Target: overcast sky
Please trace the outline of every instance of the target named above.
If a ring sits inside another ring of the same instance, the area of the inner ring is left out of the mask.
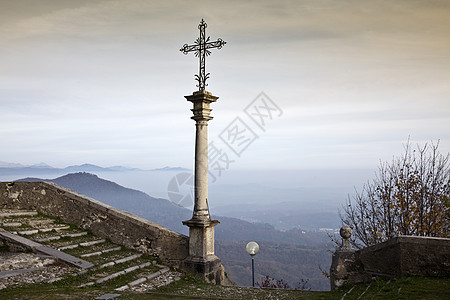
[[[410,136],[412,143],[441,140],[440,151],[446,154],[450,149],[450,1],[379,1],[325,0],[303,1],[251,1],[49,0],[0,0],[0,161],[28,164],[43,162],[60,167],[88,162],[104,166],[121,165],[143,168],[170,166],[192,167],[195,128],[190,103],[183,98],[195,90],[194,74],[198,73],[198,59],[191,53],[185,57],[179,50],[184,43],[192,44],[198,36],[198,23],[203,17],[208,24],[207,33],[213,39],[221,38],[228,43],[206,59],[206,70],[212,74],[207,89],[220,98],[212,105],[214,120],[209,122],[209,138],[234,160],[230,168],[243,169],[376,168],[380,159],[385,160],[402,153],[402,145]],[[238,117],[259,137],[237,156],[218,137]],[[243,111],[262,91],[281,109],[261,130]]]

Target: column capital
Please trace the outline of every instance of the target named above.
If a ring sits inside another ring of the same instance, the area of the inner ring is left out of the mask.
[[[194,91],[192,95],[188,95],[184,97],[189,101],[193,102],[202,101],[206,101],[210,103],[212,102],[216,102],[219,97],[217,96],[212,95],[212,93],[205,90],[201,91]]]
[[[190,118],[198,122],[201,121],[208,121],[214,118],[210,114],[212,110],[209,103],[216,102],[219,97],[213,96],[211,92],[205,91],[196,91],[191,95],[185,96],[186,100],[193,103],[193,109],[191,109],[194,115]]]

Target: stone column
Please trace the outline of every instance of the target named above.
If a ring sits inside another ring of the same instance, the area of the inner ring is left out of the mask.
[[[195,171],[194,175],[195,179],[194,202],[193,217],[189,220],[183,221],[183,224],[189,227],[189,257],[184,260],[181,267],[186,271],[196,273],[205,279],[211,282],[220,283],[222,275],[218,274],[224,272],[219,258],[214,255],[214,226],[220,223],[219,221],[211,219],[209,214],[208,199],[208,151],[207,122],[214,118],[210,116],[210,104],[219,98],[206,91],[198,91],[184,98],[193,103],[193,115],[192,119],[196,121],[195,163]]]

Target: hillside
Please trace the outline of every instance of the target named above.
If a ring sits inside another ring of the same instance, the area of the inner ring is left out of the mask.
[[[268,275],[277,279],[283,279],[294,287],[302,279],[309,279],[309,286],[315,290],[329,290],[329,280],[322,276],[318,266],[328,269],[331,262],[331,254],[326,250],[332,246],[325,234],[316,232],[308,233],[298,229],[294,229],[283,232],[275,229],[272,225],[261,223],[252,223],[234,218],[219,216],[212,216],[220,220],[221,224],[215,227],[216,247],[216,253],[222,260],[225,267],[235,282],[240,285],[250,285],[250,259],[245,250],[245,246],[248,241],[255,240],[261,245],[261,250],[256,259],[257,275],[262,276]],[[25,178],[19,181],[50,181],[120,209],[127,211],[181,233],[188,235],[188,228],[182,225],[181,221],[190,219],[192,212],[165,199],[155,198],[140,191],[127,188],[89,173],[73,173],[54,179]]]

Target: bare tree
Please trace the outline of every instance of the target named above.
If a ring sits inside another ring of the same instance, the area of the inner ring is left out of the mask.
[[[405,151],[401,157],[394,157],[391,163],[382,162],[379,167],[375,178],[364,185],[361,191],[356,190],[353,199],[349,198],[340,215],[342,223],[353,229],[353,243],[356,247],[369,246],[386,240],[397,235],[431,236],[438,237],[449,237],[450,209],[450,173],[449,154],[443,155],[438,152],[439,142],[418,146],[413,150],[409,141],[404,147]]]

